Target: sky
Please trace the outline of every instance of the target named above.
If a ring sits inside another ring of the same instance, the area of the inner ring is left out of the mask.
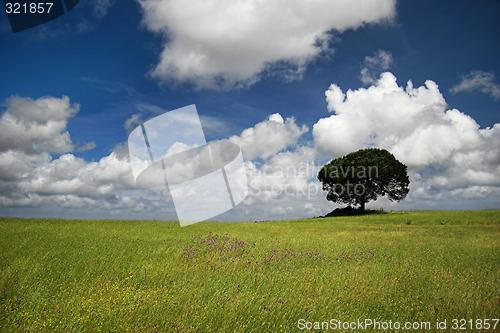
[[[393,0],[290,0],[244,1],[222,0],[84,0],[60,18],[13,34],[6,14],[0,14],[0,216],[81,218],[177,220],[176,211],[168,191],[137,188],[129,159],[127,142],[129,134],[141,123],[172,110],[195,104],[207,142],[226,139],[240,146],[244,160],[249,192],[243,203],[212,219],[226,221],[254,221],[311,217],[324,215],[340,205],[327,201],[316,176],[319,169],[332,159],[365,147],[385,148],[409,168],[410,191],[406,199],[398,203],[382,198],[368,204],[367,208],[394,210],[500,209],[500,0],[397,1]]]

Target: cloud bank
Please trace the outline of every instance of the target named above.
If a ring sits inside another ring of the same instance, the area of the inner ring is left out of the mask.
[[[350,29],[355,29],[369,23],[376,23],[391,19],[395,14],[396,0],[321,0],[310,2],[298,0],[238,1],[226,0],[208,1],[198,0],[190,1],[188,6],[183,0],[150,0],[138,1],[143,11],[143,23],[151,31],[163,34],[165,38],[165,44],[158,63],[151,73],[153,77],[161,81],[172,81],[190,84],[199,89],[235,89],[249,86],[259,81],[260,77],[272,68],[286,68],[281,73],[287,79],[299,78],[310,61],[328,48],[329,32],[333,30],[340,32]]]
[[[242,204],[218,218],[225,220],[261,220],[295,218],[324,215],[336,206],[326,200],[316,176],[320,168],[330,159],[365,147],[380,147],[388,150],[409,167],[410,193],[401,204],[391,203],[383,199],[367,206],[373,208],[384,207],[390,209],[471,209],[499,207],[500,201],[500,123],[483,129],[469,116],[455,109],[449,109],[436,83],[428,79],[423,86],[414,87],[410,80],[405,87],[399,86],[394,75],[386,71],[371,87],[345,91],[333,83],[325,93],[330,116],[319,119],[312,128],[313,141],[304,143],[303,137],[309,130],[307,126],[297,124],[294,118],[284,118],[278,113],[271,114],[267,119],[228,139],[241,147],[246,160],[249,194]],[[25,216],[30,209],[34,216],[102,217],[154,219],[177,219],[169,192],[136,189],[126,150],[119,146],[110,154],[95,162],[88,162],[74,155],[74,151],[93,148],[91,143],[76,148],[66,128],[67,122],[79,111],[79,105],[71,103],[68,97],[45,97],[37,99],[14,97],[6,100],[0,120],[0,208],[3,213]],[[135,114],[126,125],[141,119]]]
[[[75,104],[71,105],[68,97],[65,96],[60,99],[51,97],[46,97],[35,100],[28,98],[13,97],[8,99],[6,103],[7,108],[0,118],[0,151],[4,151],[8,149],[15,149],[27,153],[47,152],[50,153],[62,153],[70,151],[74,148],[70,138],[70,134],[66,130],[68,119],[76,114],[79,110],[79,105]]]
[[[95,142],[87,143],[81,147],[76,147],[72,142],[67,127],[68,120],[80,110],[79,104],[72,104],[66,95],[61,98],[51,97],[43,97],[35,100],[23,97],[13,97],[6,100],[6,108],[0,118],[0,205],[4,207],[50,207],[58,212],[62,209],[77,209],[100,208],[106,211],[121,208],[132,209],[140,203],[116,195],[117,190],[132,188],[132,178],[128,161],[113,153],[97,162],[90,163],[70,153],[75,150],[82,151],[95,148]],[[55,159],[51,154],[60,155]]]

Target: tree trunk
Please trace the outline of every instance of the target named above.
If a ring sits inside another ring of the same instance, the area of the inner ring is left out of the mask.
[[[365,202],[366,201],[362,200],[360,206],[360,211],[361,213],[365,213]]]

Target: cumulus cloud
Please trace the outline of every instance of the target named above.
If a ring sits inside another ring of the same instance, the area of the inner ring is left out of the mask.
[[[454,94],[462,92],[469,92],[477,90],[490,95],[496,99],[500,97],[500,84],[495,83],[495,77],[494,73],[487,72],[481,71],[472,71],[467,75],[462,77],[461,82],[451,88],[450,92]]]
[[[70,151],[74,148],[69,134],[66,130],[68,119],[76,114],[79,110],[79,104],[71,104],[68,97],[64,96],[62,98],[44,97],[34,100],[30,98],[12,97],[6,100],[6,108],[0,118],[0,151],[4,151],[10,149],[16,149],[28,153],[44,152],[55,153],[64,153]]]
[[[50,97],[43,97],[36,99],[15,96],[7,99],[4,104],[4,109],[0,117],[0,152],[12,150],[19,151],[29,154],[52,153],[60,154],[69,152],[75,149],[79,151],[86,151],[94,149],[97,145],[93,142],[89,142],[79,147],[75,147],[67,130],[67,124],[69,119],[78,113],[80,105],[76,103],[71,103],[67,95],[60,98]]]
[[[12,207],[24,207],[53,206],[71,208],[111,208],[122,203],[126,196],[119,195],[119,191],[133,188],[133,180],[129,163],[123,156],[114,152],[96,162],[89,163],[71,153],[75,150],[83,151],[95,148],[95,142],[90,142],[78,148],[71,141],[69,133],[66,129],[68,120],[79,111],[79,105],[71,103],[67,96],[61,98],[43,97],[35,100],[23,97],[13,97],[6,100],[4,104],[6,108],[0,118],[0,205],[5,208]],[[50,154],[63,154],[56,159]]]
[[[446,193],[463,197],[467,193],[480,193],[484,196],[497,191],[500,184],[500,160],[498,156],[500,149],[500,123],[483,129],[469,116],[455,109],[449,109],[436,83],[429,80],[425,82],[425,86],[415,88],[410,80],[405,88],[398,86],[395,76],[388,72],[382,74],[379,80],[367,89],[349,90],[345,93],[334,83],[326,92],[329,111],[336,113],[328,118],[321,119],[313,126],[313,135],[317,148],[334,156],[342,155],[366,147],[381,147],[390,151],[410,168],[411,190],[410,195],[414,196],[438,198]]]
[[[65,154],[56,159],[49,162],[38,165],[32,172],[31,177],[27,177],[18,184],[19,188],[25,192],[33,194],[44,195],[72,195],[78,197],[97,199],[104,197],[116,195],[116,191],[124,188],[128,188],[132,186],[132,180],[130,167],[127,161],[118,159],[116,154],[112,153],[97,162],[88,163],[82,159],[76,157],[72,154]]]
[[[299,194],[301,193],[306,194],[308,189],[309,181],[311,178],[316,176],[318,169],[314,162],[316,151],[310,147],[301,147],[294,151],[284,152],[277,154],[262,164],[254,162],[248,165],[249,173],[249,186],[253,195],[249,196],[249,201],[269,202],[282,196]]]
[[[232,136],[228,140],[240,146],[242,150],[244,158],[248,160],[253,160],[259,158],[266,159],[287,148],[287,147],[295,145],[301,135],[308,131],[307,126],[303,125],[300,128],[296,123],[294,117],[284,120],[280,114],[276,113],[271,115],[266,121],[258,123],[254,127],[246,129],[238,136]]]
[[[2,131],[2,148],[0,155],[0,205],[4,214],[25,215],[31,210],[34,216],[45,216],[90,217],[106,217],[176,219],[176,213],[167,188],[153,191],[137,188],[133,177],[126,146],[120,145],[110,154],[95,162],[88,162],[76,156],[72,151],[92,148],[95,144],[91,142],[79,148],[72,144],[66,126],[68,120],[78,112],[79,107],[71,103],[68,97],[59,98],[47,97],[36,100],[16,96],[6,101],[6,109],[0,121],[0,128],[5,129],[14,124],[19,127],[14,141],[12,131]],[[245,201],[235,210],[228,212],[228,219],[241,220],[260,217],[260,219],[283,218],[285,213],[295,216],[319,215],[318,212],[326,210],[313,200],[323,196],[315,178],[318,166],[314,165],[315,149],[311,147],[297,147],[297,139],[308,130],[305,125],[297,125],[294,118],[283,119],[280,114],[276,113],[256,125],[229,139],[240,145],[246,158],[250,193]],[[139,115],[133,115],[123,124],[128,129],[143,121]],[[63,153],[53,158],[52,153]],[[39,136],[29,131],[36,130]],[[45,132],[38,129],[44,126]]]
[[[288,79],[300,77],[309,61],[328,48],[329,34],[331,30],[342,31],[349,29],[355,29],[365,24],[380,22],[394,17],[396,0],[374,0],[370,1],[358,0],[347,1],[339,0],[325,0],[306,2],[298,0],[244,1],[219,0],[215,1],[193,0],[187,5],[183,0],[151,0],[139,2],[142,8],[144,25],[151,31],[164,34],[166,42],[158,63],[152,72],[152,76],[162,81],[174,80],[178,82],[189,83],[200,89],[229,89],[247,87],[258,81],[263,73],[277,65],[281,67],[285,65],[286,70],[279,70]]]
[[[332,203],[326,201],[321,186],[316,177],[322,165],[316,163],[317,151],[313,147],[305,146],[299,146],[292,150],[275,154],[263,163],[252,161],[246,162],[249,192],[244,202],[233,211],[228,213],[229,219],[236,218],[241,219],[243,215],[253,219],[279,219],[309,217],[323,215],[332,209]]]
[[[372,56],[366,56],[360,73],[360,78],[363,83],[367,85],[375,83],[377,81],[377,77],[383,72],[389,69],[393,62],[392,56],[388,51],[380,50]]]
[[[298,139],[309,130],[305,125],[298,126],[294,118],[284,118],[278,113],[269,115],[268,119],[244,130],[240,135],[229,138],[230,141],[239,145],[246,160],[246,166],[249,192],[242,204],[224,215],[230,220],[253,219],[280,219],[294,217],[320,216],[330,209],[332,204],[325,200],[320,184],[317,180],[317,174],[322,165],[316,164],[317,151],[314,147],[307,145],[298,145]]]

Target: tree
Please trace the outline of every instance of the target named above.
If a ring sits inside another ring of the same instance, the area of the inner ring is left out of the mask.
[[[384,149],[372,148],[357,151],[335,159],[324,165],[318,174],[318,178],[322,183],[323,190],[327,191],[327,200],[337,203],[344,203],[350,205],[359,205],[360,211],[364,212],[366,203],[372,200],[376,200],[380,196],[386,195],[392,201],[400,201],[405,198],[409,191],[408,185],[410,181],[407,172],[407,166],[396,159],[391,153]]]

